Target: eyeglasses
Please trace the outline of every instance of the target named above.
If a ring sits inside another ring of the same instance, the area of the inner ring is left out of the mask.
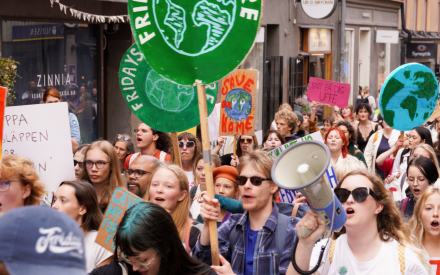
[[[125,135],[117,134],[116,136],[116,140],[119,141],[130,141],[131,143],[131,138]]]
[[[337,197],[341,203],[345,203],[348,199],[350,195],[351,194],[356,202],[361,203],[365,201],[367,199],[368,195],[370,195],[376,200],[378,200],[377,196],[370,188],[366,187],[360,187],[350,191],[344,188],[339,188],[334,190],[335,193]]]
[[[253,140],[251,139],[240,139],[240,143],[252,143]]]
[[[426,179],[427,178],[420,179],[409,177],[407,179],[408,183],[414,184],[415,182],[419,183],[423,183]]]
[[[79,168],[83,169],[84,167],[84,162],[81,162],[74,160],[74,167],[78,165],[79,167]]]
[[[105,164],[109,163],[107,162],[97,161],[99,162],[86,161],[86,166],[88,169],[92,169],[95,164],[98,169],[103,169],[105,165]]]
[[[255,186],[259,186],[261,185],[263,181],[269,181],[273,179],[269,178],[263,178],[255,176],[253,177],[246,177],[240,176],[238,177],[237,178],[237,184],[242,186],[246,184],[248,180],[249,179],[251,183]]]
[[[144,175],[147,174],[151,174],[151,172],[149,172],[142,170],[139,169],[135,170],[130,169],[126,169],[124,172],[127,177],[131,176],[134,172],[134,177],[136,178],[140,178]]]
[[[137,265],[143,268],[147,271],[151,270],[150,269],[150,266],[155,259],[157,255],[157,252],[156,255],[154,257],[150,262],[151,263],[146,264],[138,262],[133,262],[129,260],[123,255],[121,255],[120,259],[121,259],[127,263],[133,266],[133,265]]]
[[[9,190],[10,188],[11,182],[20,182],[18,181],[4,180],[0,180],[0,192],[5,192]]]
[[[186,146],[186,148],[192,148],[196,146],[194,141],[187,141],[186,143],[182,141],[179,141],[179,148],[184,148],[185,144]]]

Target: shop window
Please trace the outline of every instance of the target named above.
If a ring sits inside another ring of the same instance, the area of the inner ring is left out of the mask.
[[[390,73],[390,52],[391,44],[387,43],[378,43],[378,89],[380,89],[384,83]]]
[[[353,93],[354,89],[353,76],[353,68],[354,38],[354,30],[346,30],[345,33],[345,38],[344,59],[344,83],[347,83],[351,85],[351,89],[350,93],[349,102],[353,102]]]
[[[43,95],[47,88],[55,88],[60,92],[63,102],[69,102],[69,111],[77,116],[80,127],[82,143],[90,143],[97,139],[99,131],[98,106],[99,89],[97,81],[98,77],[97,40],[99,29],[98,25],[61,23],[10,21],[2,21],[2,52],[4,57],[11,57],[20,63],[18,67],[18,73],[20,77],[15,84],[15,100],[12,105],[42,104]]]

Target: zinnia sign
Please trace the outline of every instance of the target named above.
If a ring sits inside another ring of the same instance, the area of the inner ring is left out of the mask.
[[[327,18],[333,14],[333,13],[336,9],[338,2],[337,0],[302,0],[302,7],[305,13],[310,17],[316,19],[322,19]]]

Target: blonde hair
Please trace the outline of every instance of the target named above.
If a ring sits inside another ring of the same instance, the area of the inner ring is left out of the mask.
[[[175,174],[179,181],[180,191],[187,191],[187,195],[185,197],[182,201],[177,201],[177,205],[175,210],[172,215],[173,220],[176,226],[179,233],[180,239],[184,239],[187,232],[189,221],[190,207],[189,184],[187,177],[183,169],[178,166],[174,164],[161,164],[154,170],[150,178],[150,182],[148,185],[147,190],[145,194],[143,200],[149,202],[150,200],[149,191],[152,180],[156,172],[162,169],[167,169],[171,171]]]
[[[334,171],[338,182],[347,174],[350,172],[355,171],[363,171],[367,172],[368,170],[364,163],[356,158],[354,157],[349,157],[339,160],[337,163],[334,167]]]
[[[286,110],[280,110],[282,111],[278,111],[275,115],[275,122],[280,119],[284,119],[288,125],[288,127],[292,127],[291,132],[294,131],[297,126],[298,122],[298,118],[296,114],[295,115],[292,111]]]
[[[293,110],[290,104],[286,103],[284,103],[280,105],[278,111],[285,110],[289,110],[293,112]]]
[[[115,189],[120,187],[125,189],[122,179],[121,175],[120,164],[117,154],[112,144],[105,140],[99,140],[92,143],[87,149],[85,153],[85,162],[87,159],[87,155],[90,150],[97,148],[106,154],[109,158],[110,173],[109,174],[109,182],[104,188],[101,195],[101,200],[99,203],[100,208],[106,208],[112,196]],[[78,180],[84,180],[92,183],[88,174],[87,169],[82,169],[79,176]]]
[[[9,178],[13,176],[17,176],[23,186],[30,185],[31,189],[28,197],[24,199],[24,206],[35,205],[39,205],[41,198],[46,192],[44,188],[44,184],[40,181],[33,162],[28,159],[24,157],[20,157],[15,155],[6,154],[2,156],[1,170],[1,174],[2,178]]]
[[[198,178],[194,175],[196,175],[197,166],[199,161],[202,160],[203,160],[203,154],[200,154],[196,159],[193,165],[194,184],[196,186],[197,186],[201,183],[198,182]],[[221,160],[219,156],[217,155],[211,155],[212,161],[212,169],[217,168],[221,166]]]
[[[370,88],[368,86],[364,86],[362,90],[363,90],[364,93],[369,93],[370,92]]]
[[[429,268],[424,258],[422,250],[418,247],[417,243],[418,241],[415,235],[411,233],[410,228],[404,221],[400,212],[393,200],[392,194],[385,187],[382,180],[378,176],[366,171],[353,171],[344,176],[335,188],[340,188],[343,183],[348,177],[358,175],[366,177],[373,185],[372,191],[373,190],[377,197],[376,202],[382,205],[383,207],[382,211],[377,216],[377,229],[380,239],[384,242],[394,239],[402,245],[410,249],[417,254],[420,260],[425,264],[425,268]],[[346,232],[345,225],[339,233],[334,234],[335,239]]]
[[[414,154],[415,150],[419,148],[422,148],[429,153],[430,157],[430,159],[434,162],[436,167],[439,174],[440,176],[440,169],[436,154],[434,150],[430,145],[425,143],[418,144],[420,145],[415,146],[411,152],[410,157]]]

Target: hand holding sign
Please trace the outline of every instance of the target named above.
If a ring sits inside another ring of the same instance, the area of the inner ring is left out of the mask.
[[[342,108],[347,107],[349,98],[351,88],[350,84],[341,83],[337,82],[310,77],[309,81],[308,96],[308,101],[314,101],[325,104]]]

